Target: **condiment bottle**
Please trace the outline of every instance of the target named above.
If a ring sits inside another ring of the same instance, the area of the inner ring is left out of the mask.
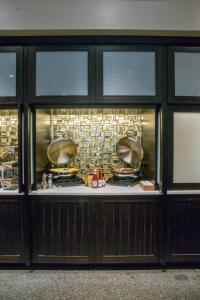
[[[100,170],[98,180],[98,188],[102,188],[103,186],[102,172]]]
[[[102,187],[105,187],[105,178],[103,170],[102,173]]]
[[[42,189],[47,189],[47,174],[46,176],[45,171],[42,175],[42,185],[41,183]]]
[[[47,178],[47,182],[48,188],[53,188],[53,183],[52,176],[53,178],[52,174],[48,174]]]
[[[88,187],[92,188],[92,186],[93,174],[90,172],[89,171],[88,177],[87,184],[88,182]]]
[[[95,171],[93,175],[92,182],[92,188],[97,188],[98,186],[98,181],[97,172]]]

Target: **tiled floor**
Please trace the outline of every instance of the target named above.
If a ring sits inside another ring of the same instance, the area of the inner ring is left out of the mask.
[[[167,273],[160,270],[86,270],[54,271],[50,270],[46,271],[37,270],[39,271],[9,270],[0,270],[0,300],[9,300],[13,299],[18,300],[37,300],[41,300],[45,299],[50,300],[65,299],[76,300],[107,300],[111,299],[116,300],[120,299],[131,300],[135,299],[150,300],[165,299],[169,300],[174,299],[180,300],[184,299],[193,300],[193,299],[200,300],[200,270],[167,270]]]

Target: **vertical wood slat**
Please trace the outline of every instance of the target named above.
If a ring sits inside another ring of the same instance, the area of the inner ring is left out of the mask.
[[[33,225],[32,230],[33,242],[32,240],[33,250],[33,255],[32,260],[38,262],[40,257],[75,257],[88,256],[89,238],[89,234],[88,203],[67,202],[63,203],[53,203],[35,201],[37,202],[32,204],[32,219]]]
[[[168,236],[168,254],[167,261],[172,262],[178,261],[189,262],[200,262],[200,201],[198,200],[189,201],[191,199],[183,200],[170,199],[169,203],[168,212],[168,230],[167,228]]]
[[[13,201],[1,201],[0,204],[0,263],[4,262],[6,263],[13,262],[11,263],[18,262],[23,262],[24,256],[24,244],[23,211],[23,206],[20,200],[15,200]]]
[[[114,258],[121,257],[121,260],[131,257],[133,262],[138,259],[135,257],[151,257],[150,260],[154,259],[159,261],[158,255],[159,249],[157,249],[159,244],[158,241],[157,231],[158,219],[156,204],[152,202],[132,202],[124,203],[104,202],[103,207],[103,212],[102,216],[103,220],[103,229],[102,239],[103,246],[102,255],[106,262],[112,262]]]

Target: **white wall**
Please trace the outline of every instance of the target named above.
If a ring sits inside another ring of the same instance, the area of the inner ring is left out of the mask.
[[[17,29],[21,30],[40,29],[103,29],[158,30],[200,30],[200,0],[137,0],[139,1],[131,0],[0,0],[0,30],[8,30]]]

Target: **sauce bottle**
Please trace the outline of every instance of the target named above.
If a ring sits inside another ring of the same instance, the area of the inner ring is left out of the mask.
[[[92,188],[97,188],[98,186],[98,181],[97,172],[95,171],[93,175],[92,182]]]
[[[105,178],[103,170],[102,173],[102,187],[105,187]]]
[[[100,170],[99,174],[98,183],[98,188],[102,188],[103,186],[103,182],[102,173]]]
[[[92,186],[93,174],[90,172],[89,171],[88,177],[87,184],[88,182],[88,187],[91,188],[92,188]]]

